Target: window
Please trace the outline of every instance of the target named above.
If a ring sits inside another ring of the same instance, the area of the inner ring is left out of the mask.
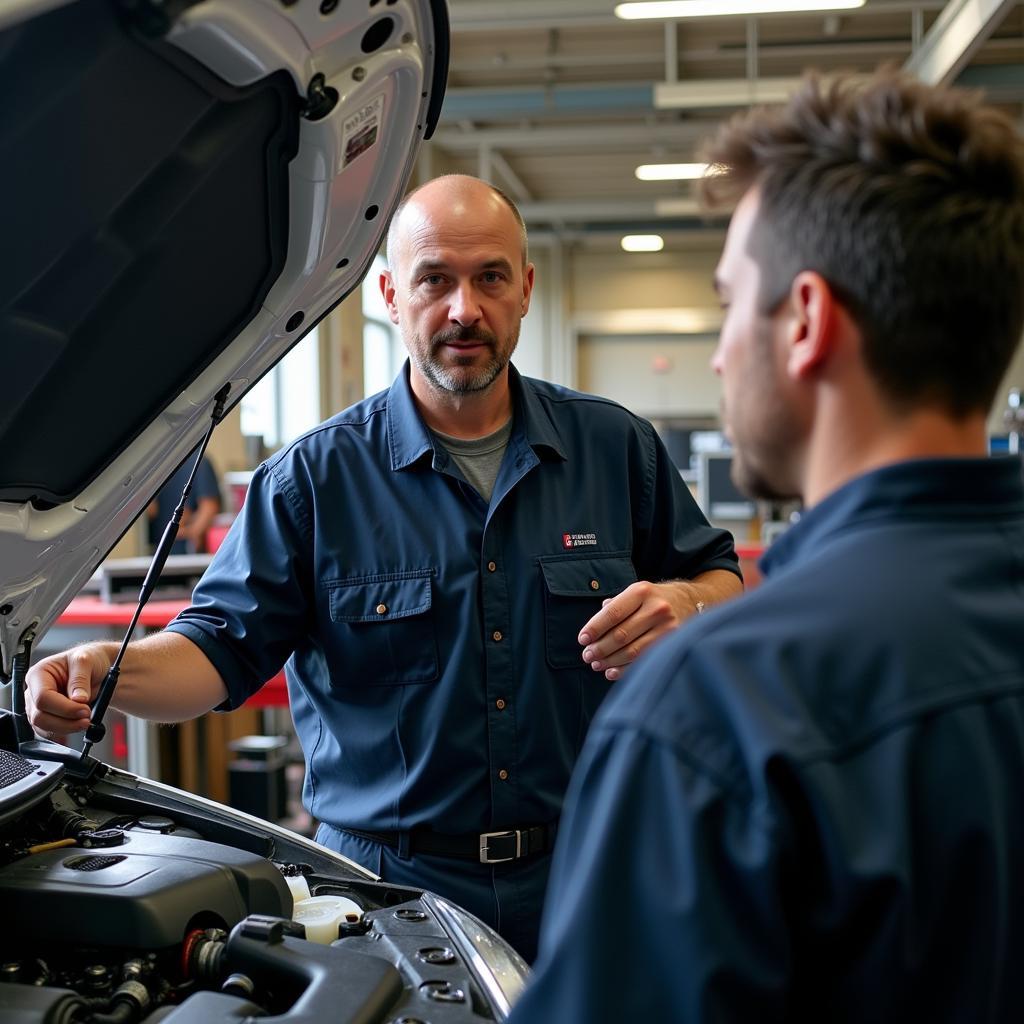
[[[318,331],[315,327],[243,397],[241,404],[241,431],[244,436],[262,437],[264,448],[272,452],[317,424],[321,418],[320,404]]]
[[[363,337],[364,393],[368,397],[391,386],[406,356],[406,351],[397,327],[391,323],[379,286],[379,275],[387,266],[383,256],[378,255],[362,283],[362,308],[364,320]]]

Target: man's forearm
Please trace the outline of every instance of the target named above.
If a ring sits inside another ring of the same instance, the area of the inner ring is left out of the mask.
[[[220,675],[198,646],[181,634],[162,632],[131,643],[122,662],[120,676],[113,703],[118,709],[137,717],[166,722],[186,721],[209,711],[227,698],[227,690]],[[112,662],[119,647],[115,642],[103,645]]]
[[[740,595],[743,590],[743,583],[736,574],[727,570],[716,569],[705,572],[689,580],[664,581],[678,588],[684,595],[693,614],[698,614],[713,605],[721,603]]]

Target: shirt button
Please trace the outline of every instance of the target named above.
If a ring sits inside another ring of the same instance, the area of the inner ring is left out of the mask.
[[[496,700],[496,708],[499,710],[504,710],[506,706],[506,701],[500,698]]]
[[[382,615],[386,613],[388,609],[385,603],[379,603],[376,607],[376,612]]]
[[[490,561],[487,563],[487,567],[490,572],[495,572],[497,567],[495,561]]]
[[[592,590],[598,590],[600,587],[599,581],[593,578],[590,582],[590,586]]]
[[[503,634],[499,631],[494,631],[492,635],[492,639],[496,642],[500,642],[503,638]]]
[[[509,775],[508,771],[502,768],[498,773],[499,778],[504,781],[508,779]]]

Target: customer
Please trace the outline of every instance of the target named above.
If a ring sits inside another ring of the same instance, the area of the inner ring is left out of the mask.
[[[412,357],[390,390],[357,404],[285,448],[255,472],[242,512],[185,611],[165,632],[130,647],[114,704],[141,716],[171,721],[241,704],[286,662],[292,711],[307,763],[304,803],[321,825],[318,839],[394,882],[434,890],[496,926],[526,956],[532,958],[553,838],[571,768],[597,705],[635,655],[696,610],[740,591],[731,537],[705,522],[649,424],[610,402],[521,377],[509,364],[535,280],[521,220],[507,197],[474,178],[446,177],[418,189],[394,218],[381,290]],[[117,647],[86,646],[43,662],[30,674],[30,718],[37,729],[57,736],[87,726],[87,706]]]
[[[712,198],[739,197],[718,269],[717,287],[727,311],[713,366],[724,382],[724,418],[737,451],[737,482],[753,495],[804,498],[807,512],[767,553],[762,587],[679,631],[636,668],[600,710],[572,780],[552,870],[537,973],[512,1018],[516,1024],[575,1021],[995,1022],[1024,1020],[1024,494],[1019,460],[986,458],[986,416],[1022,332],[1024,297],[1024,143],[1010,120],[954,89],[930,88],[890,71],[861,84],[809,80],[785,109],[748,113],[727,126],[708,155],[722,173],[704,182]]]

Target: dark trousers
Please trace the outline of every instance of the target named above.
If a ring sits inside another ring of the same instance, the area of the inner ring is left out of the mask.
[[[345,832],[321,823],[316,836],[318,842],[362,865],[389,882],[430,891],[451,901],[492,927],[528,962],[532,963],[536,956],[540,918],[550,865],[550,854],[538,854],[521,860],[489,865],[463,860],[424,854],[401,858],[398,850]]]

